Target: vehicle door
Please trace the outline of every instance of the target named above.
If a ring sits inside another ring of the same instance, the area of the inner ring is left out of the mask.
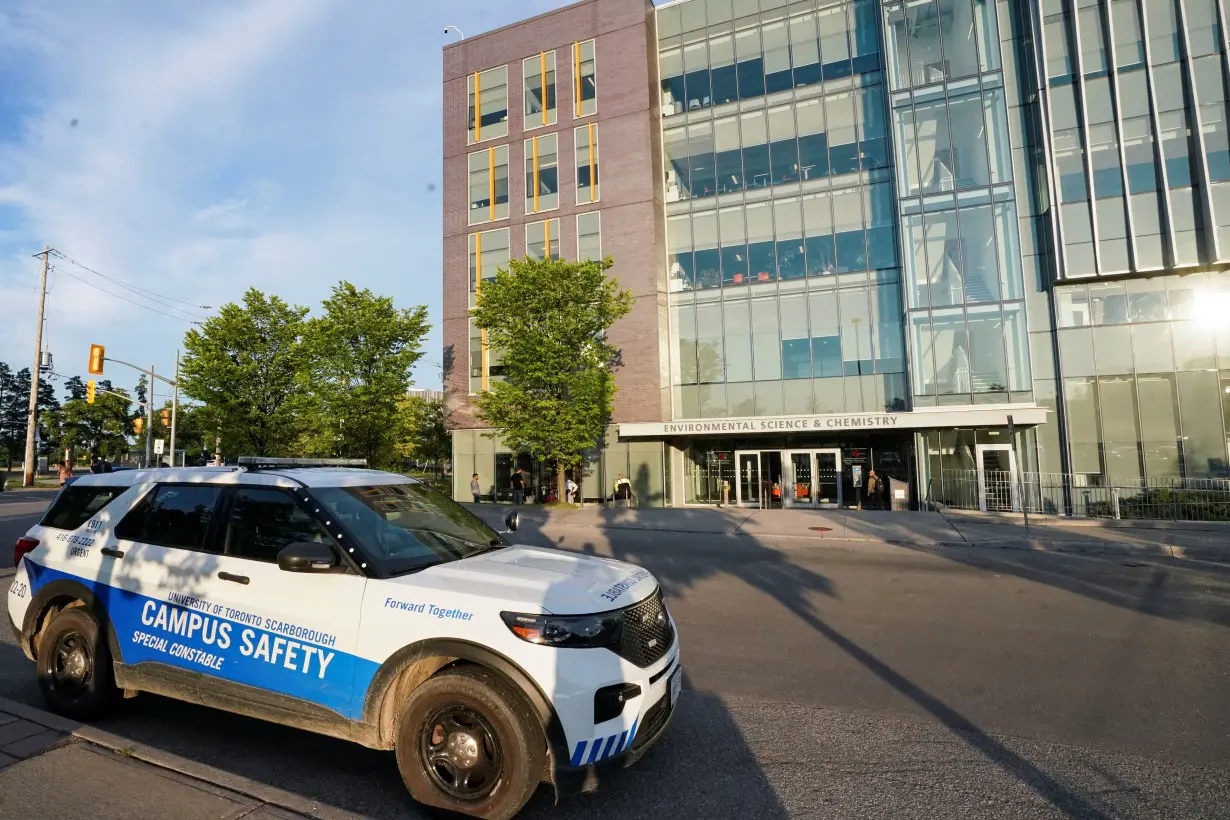
[[[377,664],[355,657],[360,615],[366,580],[343,555],[337,543],[319,523],[304,493],[277,486],[239,486],[228,487],[223,507],[225,520],[220,530],[222,554],[218,559],[210,601],[212,612],[232,625],[225,666],[218,677],[267,692],[269,705],[303,712],[308,703],[351,718],[352,694],[357,677],[364,692]],[[279,569],[278,556],[287,546],[299,542],[324,543],[333,551],[336,567],[330,571],[296,572]]]

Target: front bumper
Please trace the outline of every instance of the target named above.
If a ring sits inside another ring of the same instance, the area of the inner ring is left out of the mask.
[[[553,770],[553,780],[558,798],[579,794],[596,786],[604,774],[631,766],[640,760],[663,736],[677,707],[677,701],[671,701],[669,683],[665,692],[642,716],[643,726],[637,733],[633,742],[627,750],[596,763],[574,766],[570,763],[556,764]],[[672,663],[669,670],[671,676],[681,667],[678,663]],[[557,761],[565,758],[556,757]]]

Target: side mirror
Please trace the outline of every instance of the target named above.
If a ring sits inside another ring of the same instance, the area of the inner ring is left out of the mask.
[[[291,572],[315,573],[332,571],[337,564],[336,556],[331,548],[327,544],[315,542],[297,542],[288,545],[279,552],[278,559],[278,565],[281,570]]]
[[[519,513],[516,511],[511,511],[506,515],[505,522],[507,529],[511,532],[517,531],[519,524]]]

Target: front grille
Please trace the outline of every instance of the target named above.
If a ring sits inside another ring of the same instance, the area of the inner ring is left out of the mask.
[[[662,602],[660,588],[653,596],[624,610],[622,631],[616,654],[641,668],[647,667],[661,659],[670,648],[674,638],[673,629]]]

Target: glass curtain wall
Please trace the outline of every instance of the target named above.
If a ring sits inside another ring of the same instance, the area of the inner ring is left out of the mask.
[[[1059,204],[1060,264],[1064,277],[1190,267],[1230,259],[1230,151],[1226,123],[1226,63],[1218,0],[1047,0],[1039,11],[1046,57],[1043,81],[1054,158],[1053,192]]]
[[[897,164],[896,174],[915,404],[926,406],[1033,401],[1016,197],[1007,125],[1008,120],[995,4],[986,0],[919,0],[883,6]]]
[[[674,351],[675,417],[688,418],[907,409],[902,299],[881,45],[878,2],[786,3],[779,0],[693,0],[658,10],[672,325],[677,342]]]
[[[1230,478],[1230,321],[1230,272],[1216,272],[1064,286],[1056,290],[1058,332],[1072,472],[1089,476],[1088,484],[1132,483],[1142,478]]]

